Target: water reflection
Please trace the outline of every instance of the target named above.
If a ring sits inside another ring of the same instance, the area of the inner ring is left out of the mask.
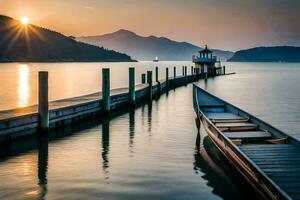
[[[109,126],[110,124],[109,119],[104,119],[102,125],[102,152],[103,166],[102,166],[105,176],[106,176],[105,179],[109,179],[109,149],[110,131]]]
[[[38,142],[38,176],[39,182],[38,184],[40,188],[39,195],[39,199],[44,199],[45,195],[46,197],[47,189],[47,179],[48,161],[48,136],[47,135],[39,137]]]
[[[27,64],[20,64],[19,68],[18,69],[18,94],[18,107],[25,107],[29,105],[30,90],[29,75],[29,68]]]
[[[198,132],[196,140],[195,152],[194,157],[194,170],[196,174],[204,174],[200,177],[207,180],[207,185],[213,188],[212,193],[217,195],[225,199],[243,199],[247,196],[250,197],[245,199],[248,199],[259,199],[259,197],[250,192],[253,191],[247,183],[242,179],[239,176],[229,163],[225,160],[221,154],[207,135],[203,139],[201,142],[201,136],[200,132]],[[238,188],[235,186],[237,185],[241,186]],[[249,194],[248,196],[244,194]]]
[[[152,103],[149,103],[148,106],[147,120],[148,130],[148,131],[151,136],[152,124]]]
[[[130,152],[133,153],[134,135],[135,137],[135,109],[131,109],[129,112],[129,142]]]

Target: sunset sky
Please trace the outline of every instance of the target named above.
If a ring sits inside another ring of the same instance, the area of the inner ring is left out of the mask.
[[[98,35],[113,32],[119,29],[127,29],[144,36],[153,35],[167,37],[174,40],[191,42],[197,45],[202,45],[207,44],[212,47],[230,50],[235,50],[257,46],[291,45],[300,46],[300,23],[299,16],[300,0],[158,0],[59,0],[0,0],[0,14],[7,15],[19,19],[23,16],[27,16],[33,24],[52,29],[67,35],[81,36],[86,35]]]

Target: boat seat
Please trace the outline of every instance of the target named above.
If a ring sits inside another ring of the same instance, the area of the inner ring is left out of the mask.
[[[247,119],[242,117],[234,114],[233,113],[225,112],[206,112],[204,113],[212,122],[216,123],[223,122],[246,122],[249,120]]]
[[[219,131],[249,131],[257,129],[258,126],[255,124],[247,122],[243,122],[239,123],[218,123],[214,124],[221,130]]]
[[[243,141],[247,141],[262,140],[271,139],[272,137],[272,136],[269,132],[261,131],[244,131],[242,132],[224,132],[224,135],[230,139],[234,140],[239,139],[241,139]]]

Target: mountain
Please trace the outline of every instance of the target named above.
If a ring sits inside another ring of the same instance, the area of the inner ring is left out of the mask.
[[[0,15],[0,61],[5,62],[35,62],[58,61],[128,61],[132,61],[130,56],[113,51],[83,43],[74,40],[74,38],[65,36],[57,32],[29,24],[30,25],[24,26],[17,20],[6,16]]]
[[[78,37],[77,40],[86,43],[115,50],[121,52],[125,52],[129,55],[138,60],[153,60],[157,55],[160,60],[170,60],[179,61],[188,60],[188,61],[192,60],[192,55],[198,55],[198,51],[202,49],[202,48],[186,42],[179,42],[168,39],[169,38],[151,36],[147,37],[140,36],[130,31],[122,29],[118,31],[113,33],[97,36],[92,36]],[[213,50],[214,54],[222,60],[226,60],[232,56],[234,52],[218,50]]]
[[[300,62],[300,47],[284,46],[276,46],[274,47],[258,47],[245,50],[238,51],[227,61],[234,62]]]

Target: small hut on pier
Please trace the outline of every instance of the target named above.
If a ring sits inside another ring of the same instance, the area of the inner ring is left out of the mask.
[[[220,68],[216,66],[216,64],[217,62],[220,66],[220,62],[218,61],[216,56],[213,56],[213,52],[209,49],[207,48],[207,44],[204,49],[200,51],[199,52],[199,56],[193,56],[193,63],[195,63],[195,67],[196,69],[198,68],[200,73],[202,74],[206,73],[209,75],[216,75],[217,71]]]

